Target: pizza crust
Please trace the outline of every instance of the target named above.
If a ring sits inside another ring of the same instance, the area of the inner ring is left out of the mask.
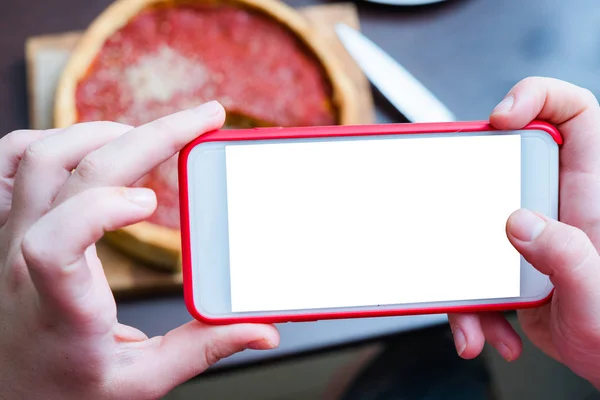
[[[310,28],[306,20],[294,9],[276,0],[117,0],[95,19],[78,42],[59,80],[56,91],[53,117],[55,127],[62,128],[77,123],[76,98],[76,89],[79,81],[83,78],[107,39],[131,20],[140,12],[155,5],[202,4],[227,4],[250,8],[270,17],[282,24],[300,39],[320,63],[332,88],[332,101],[338,113],[338,122],[343,125],[350,125],[360,123],[355,89],[345,71],[334,56],[330,55],[316,34]],[[158,268],[169,271],[177,271],[181,270],[180,252],[181,240],[180,231],[147,222],[141,222],[112,232],[107,232],[105,237],[109,243],[129,255]]]
[[[137,259],[144,261],[155,268],[167,271],[179,271],[181,268],[181,238],[180,231],[144,221],[112,232],[106,232],[104,238],[113,247]]]

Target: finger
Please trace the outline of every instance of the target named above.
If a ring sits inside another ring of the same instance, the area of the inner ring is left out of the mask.
[[[507,223],[507,236],[516,249],[521,253],[526,260],[542,273],[549,276],[555,287],[556,294],[560,301],[560,312],[564,313],[563,317],[582,322],[587,321],[600,327],[600,316],[597,311],[600,306],[600,257],[587,236],[581,230],[526,210],[519,210],[512,214]]]
[[[46,130],[16,130],[0,138],[0,176],[7,178],[12,178],[15,174],[19,163],[23,155],[29,144],[59,131],[61,129],[50,129]]]
[[[225,114],[223,107],[218,102],[210,102],[196,108],[179,112],[152,122],[132,130],[125,135],[87,156],[79,165],[57,200],[59,202],[81,191],[94,186],[125,186],[132,185],[151,170],[172,157],[186,144],[201,134],[220,128],[224,122]]]
[[[559,80],[546,78],[529,78],[520,82],[511,89],[504,102],[494,110],[490,118],[491,124],[500,129],[520,129],[534,118],[546,120],[558,126],[564,140],[560,156],[560,202],[561,206],[560,215],[561,221],[584,230],[596,246],[600,249],[600,209],[594,199],[600,198],[600,182],[597,178],[600,174],[600,159],[597,155],[600,151],[600,110],[597,99],[587,90]]]
[[[9,219],[15,235],[21,235],[35,221],[48,211],[54,199],[63,185],[71,177],[71,172],[85,155],[102,146],[131,129],[128,125],[106,122],[94,122],[74,125],[55,134],[29,144],[19,165],[15,179],[13,200]]]
[[[40,297],[40,306],[68,322],[82,322],[83,317],[98,318],[90,309],[99,306],[98,302],[103,299],[94,296],[96,290],[101,290],[101,286],[95,287],[95,281],[84,256],[84,252],[103,236],[104,232],[114,230],[145,219],[153,212],[156,206],[155,194],[150,189],[99,188],[86,191],[70,199],[43,216],[26,232],[21,245],[22,253],[31,277]]]
[[[154,338],[149,341],[150,347],[146,349],[143,358],[132,366],[131,375],[127,376],[128,382],[135,382],[144,390],[150,389],[151,393],[146,393],[147,397],[157,398],[162,396],[176,386],[196,376],[218,361],[246,349],[262,350],[273,349],[279,345],[279,333],[273,325],[244,324],[220,326],[206,326],[195,320],[170,332],[166,336]]]
[[[480,314],[480,321],[485,340],[494,347],[505,360],[509,362],[515,360],[521,355],[522,349],[522,342],[520,337],[504,316],[500,313],[490,312],[492,313],[484,313]]]
[[[0,139],[0,225],[3,225],[6,221],[12,200],[14,178],[19,164],[27,147],[33,142],[41,139],[60,130],[57,129],[51,129],[49,130],[19,130],[11,132]]]
[[[478,314],[470,313],[462,313],[458,314],[449,314],[448,316],[455,343],[456,349],[459,356],[466,359],[471,359],[477,357],[483,349],[485,343],[485,339]]]
[[[518,311],[518,319],[523,331],[533,344],[540,349],[547,355],[561,362],[561,358],[554,345],[551,326],[552,322],[552,302],[537,308],[523,309]]]
[[[547,121],[557,126],[563,136],[564,144],[561,153],[561,170],[600,173],[600,158],[596,156],[600,148],[600,137],[598,133],[600,125],[600,108],[597,100],[590,91],[566,82],[549,78],[526,78],[513,87],[502,102],[495,108],[490,117],[490,123],[498,129],[509,130],[522,128],[534,119],[539,119]]]

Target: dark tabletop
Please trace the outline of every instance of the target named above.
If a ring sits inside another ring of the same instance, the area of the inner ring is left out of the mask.
[[[597,0],[450,0],[436,5],[409,8],[377,5],[359,1],[358,5],[363,32],[387,51],[428,87],[461,119],[484,119],[496,103],[514,83],[524,77],[532,75],[550,76],[570,81],[600,94],[600,5]],[[24,43],[27,36],[84,29],[110,2],[110,0],[1,0],[0,6],[0,136],[14,129],[26,127],[28,123],[25,83]],[[379,113],[380,121],[398,120],[398,116],[380,99],[376,99],[386,113]],[[326,0],[286,0],[292,6],[316,4]]]
[[[362,2],[357,3],[363,32],[388,52],[428,87],[462,120],[485,119],[493,107],[518,80],[532,75],[557,77],[585,87],[600,96],[600,4],[597,0],[450,0],[436,5],[411,8],[384,6]],[[28,126],[24,52],[25,39],[29,36],[83,29],[109,4],[110,0],[0,0],[0,135]],[[189,318],[179,297],[118,304],[120,319],[143,329],[149,334],[161,334]],[[379,122],[399,121],[400,117],[376,94]],[[287,0],[293,6],[319,4],[319,0]],[[313,334],[309,327],[303,325],[296,330],[305,338]],[[363,327],[381,322],[362,322]]]

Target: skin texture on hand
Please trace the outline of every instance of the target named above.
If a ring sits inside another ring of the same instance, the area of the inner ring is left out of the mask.
[[[563,363],[576,373],[600,388],[600,258],[598,254],[600,246],[600,110],[597,99],[587,90],[562,81],[546,78],[527,78],[512,88],[504,99],[492,112],[489,122],[498,129],[520,129],[534,119],[545,120],[557,126],[565,141],[560,151],[560,222],[525,210],[518,210],[508,219],[506,229],[508,239],[527,261],[544,274],[549,276],[555,288],[552,300],[541,308],[518,311],[519,320],[527,337],[546,354]],[[481,353],[485,340],[495,347],[504,358],[510,361],[518,358],[522,350],[521,338],[499,312],[475,314],[452,314],[449,318],[458,353],[464,358],[473,358]]]
[[[226,326],[207,326],[194,321],[175,329],[164,336],[149,338],[139,330],[120,324],[117,320],[116,305],[95,250],[95,243],[104,233],[145,219],[156,209],[156,197],[152,190],[141,188],[127,188],[149,171],[174,155],[187,143],[199,135],[221,127],[225,119],[224,109],[217,103],[213,102],[166,117],[136,128],[115,123],[101,122],[79,124],[62,130],[34,131],[16,131],[0,139],[0,398],[89,399],[158,399],[177,385],[199,374],[220,359],[246,349],[271,349],[279,344],[279,334],[272,325],[245,324]]]
[[[147,338],[144,333],[117,322],[115,304],[93,244],[106,232],[146,219],[156,208],[156,198],[152,190],[126,188],[199,135],[222,126],[225,114],[220,104],[210,103],[197,108],[178,113],[137,128],[106,122],[79,124],[63,130],[13,132],[0,140],[0,398],[89,399],[158,399],[177,385],[198,374],[218,360],[246,348],[269,349],[277,346],[280,338],[274,326],[247,324],[212,327],[193,321],[161,337]],[[538,309],[519,311],[520,320],[527,335],[537,346],[600,388],[600,169],[600,109],[592,93],[561,81],[531,77],[517,84],[489,118],[498,129],[519,129],[535,118],[555,123],[565,139],[561,152],[560,222],[522,210],[515,212],[507,223],[507,237],[519,252],[540,271],[550,276],[556,289],[551,303]],[[521,340],[500,313],[450,315],[458,353],[466,359],[479,355],[486,339],[508,360],[516,359],[521,353]]]

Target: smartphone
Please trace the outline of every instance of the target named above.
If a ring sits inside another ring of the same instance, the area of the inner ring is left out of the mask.
[[[548,277],[538,272],[518,253],[506,238],[506,222],[511,213],[522,207],[558,219],[558,179],[560,135],[555,127],[536,120],[521,130],[498,131],[485,122],[474,122],[219,130],[198,137],[179,153],[179,180],[184,294],[187,308],[194,318],[213,325],[246,322],[270,323],[330,319],[513,309],[538,306],[549,300],[554,289]]]

